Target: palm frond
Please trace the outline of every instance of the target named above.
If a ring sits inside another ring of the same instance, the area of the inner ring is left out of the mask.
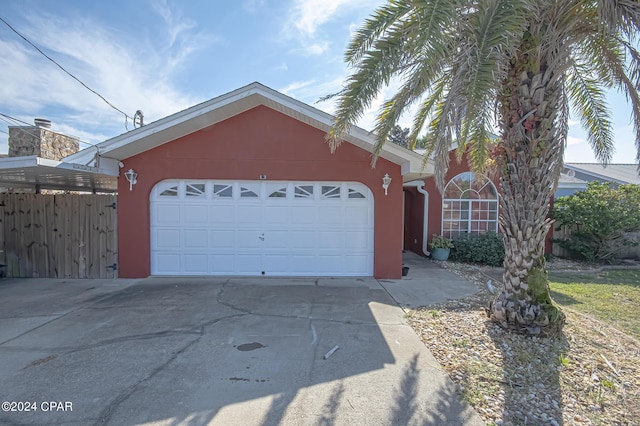
[[[572,108],[579,114],[581,123],[587,132],[587,139],[598,160],[607,164],[611,159],[614,148],[614,142],[609,111],[607,107],[606,96],[601,83],[589,76],[594,75],[593,68],[583,64],[574,62],[567,74],[566,85],[568,95]]]
[[[444,74],[434,82],[433,89],[423,101],[414,116],[412,130],[409,136],[409,141],[411,141],[411,148],[414,149],[419,135],[422,131],[426,122],[431,116],[436,105],[438,105],[441,101],[450,83],[449,74]],[[424,156],[428,157],[431,156],[432,152],[428,149]]]
[[[354,65],[372,48],[376,40],[384,34],[391,26],[396,25],[403,15],[409,11],[411,7],[410,2],[398,1],[390,1],[376,10],[375,10],[371,16],[365,20],[364,24],[354,33],[345,53],[345,62]]]

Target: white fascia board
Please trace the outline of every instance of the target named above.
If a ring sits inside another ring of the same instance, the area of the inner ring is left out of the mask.
[[[629,183],[629,182],[609,176],[597,173],[590,170],[583,169],[578,166],[568,164],[564,164],[564,167],[568,169],[588,175],[598,179],[602,179],[610,182],[614,182],[620,184],[625,184]]]
[[[333,124],[333,117],[329,114],[258,83],[251,84],[197,105],[86,149],[63,159],[63,161],[87,165],[96,161],[98,151],[102,159],[107,158],[119,161],[197,131],[260,105],[264,105],[327,132]],[[402,166],[402,174],[423,174],[428,175],[433,173],[433,165],[430,160],[423,168],[424,158],[420,154],[391,144],[386,144],[379,156]],[[353,125],[345,138],[346,141],[372,153],[375,144],[374,134]],[[138,146],[126,148],[137,141]]]

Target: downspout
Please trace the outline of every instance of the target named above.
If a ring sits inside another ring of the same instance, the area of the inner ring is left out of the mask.
[[[407,187],[415,187],[420,193],[424,195],[423,232],[422,250],[425,256],[429,256],[428,246],[427,242],[428,236],[428,210],[429,196],[428,192],[424,188],[424,181],[414,181],[406,183],[402,186]]]

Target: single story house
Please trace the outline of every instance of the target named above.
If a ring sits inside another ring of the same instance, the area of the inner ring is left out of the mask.
[[[625,164],[617,163],[605,165],[598,163],[565,163],[563,171],[555,194],[555,198],[571,195],[579,191],[586,189],[588,182],[594,181],[610,183],[614,185],[627,184],[633,184],[640,185],[640,176],[638,173],[638,164]]]
[[[374,276],[378,278],[397,278],[401,276],[403,240],[403,183],[433,175],[433,165],[417,153],[392,144],[385,146],[375,168],[370,167],[375,139],[371,133],[357,127],[351,128],[341,146],[332,154],[325,136],[332,123],[332,116],[258,83],[253,83],[58,160],[43,159],[36,155],[0,159],[0,185],[83,190],[117,190],[118,275],[124,279],[154,275]]]
[[[433,179],[434,165],[421,154],[391,143],[385,145],[375,168],[370,167],[375,137],[369,131],[353,126],[340,147],[332,153],[325,139],[334,117],[256,82],[251,84],[62,158],[43,158],[27,144],[20,147],[23,156],[0,158],[0,187],[117,192],[117,263],[113,265],[119,277],[233,275],[298,276],[370,276],[393,279],[401,277],[403,249],[427,256],[427,244],[433,234],[453,238],[461,234],[498,231],[499,201],[497,183],[485,177],[476,180],[466,161],[458,164],[452,151],[444,194],[440,194]],[[48,150],[63,136],[39,127],[26,129],[22,133],[44,132],[37,138],[50,140]]]

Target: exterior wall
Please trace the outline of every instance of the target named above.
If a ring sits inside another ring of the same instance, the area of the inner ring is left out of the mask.
[[[423,195],[418,192],[415,188],[405,188],[404,190],[407,195],[411,194],[412,199],[418,201],[413,201],[412,210],[408,210],[405,203],[405,231],[404,248],[420,255],[424,255],[422,251],[422,243],[424,216],[424,202]],[[429,193],[428,218],[428,240],[430,241],[433,234],[440,235],[442,231],[442,196],[438,190],[435,183],[435,179],[432,177],[426,179],[424,188]],[[470,171],[470,167],[465,157],[459,164],[456,159],[455,150],[450,153],[450,166],[445,179],[445,183],[447,182],[458,174]],[[551,253],[552,249],[552,245],[551,241],[553,233],[553,228],[551,228],[545,239],[545,253]],[[499,194],[500,190],[499,181],[493,179],[494,184]],[[550,208],[554,207],[552,199]]]
[[[79,139],[61,134],[39,126],[21,126],[19,127],[9,127],[8,153],[10,157],[26,156],[35,155],[46,159],[59,160],[78,151],[79,147]]]
[[[405,203],[404,230],[404,244],[403,248],[421,255],[425,255],[422,250],[423,244],[424,199],[424,195],[418,192],[415,187],[404,188]]]
[[[125,160],[123,170],[134,169],[138,174],[137,184],[129,192],[129,185],[122,173],[118,181],[119,276],[125,278],[147,277],[150,273],[150,193],[155,184],[166,179],[200,179],[259,180],[260,175],[266,175],[268,180],[327,181],[356,181],[367,185],[374,195],[374,277],[379,278],[400,278],[402,262],[401,246],[402,202],[402,179],[400,166],[380,158],[375,169],[370,166],[371,154],[346,142],[332,155],[325,140],[324,132],[263,106],[259,106],[229,119]],[[388,172],[393,180],[386,197],[382,188],[382,177]]]

